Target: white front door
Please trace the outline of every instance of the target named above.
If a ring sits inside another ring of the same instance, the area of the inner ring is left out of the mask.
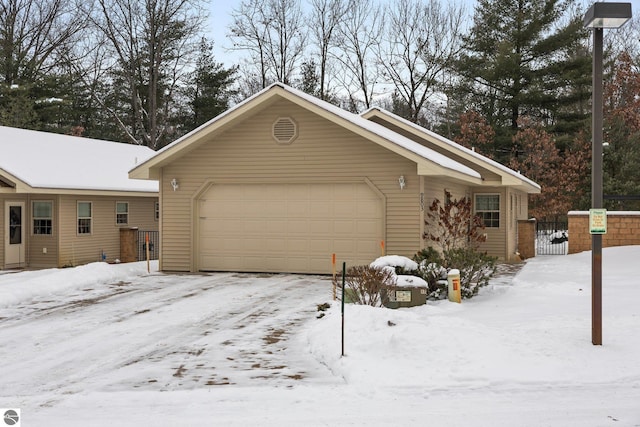
[[[25,210],[25,206],[24,202],[11,202],[7,201],[5,205],[5,266],[20,266],[24,264],[25,260],[25,230],[24,226]]]

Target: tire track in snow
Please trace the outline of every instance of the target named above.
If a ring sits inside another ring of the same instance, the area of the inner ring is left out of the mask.
[[[0,351],[4,364],[0,369],[5,389],[18,396],[48,396],[42,404],[51,404],[69,394],[87,390],[158,389],[162,390],[204,387],[225,384],[267,383],[273,385],[275,380],[286,387],[300,380],[331,379],[330,374],[302,349],[303,343],[293,341],[301,324],[315,316],[315,305],[325,301],[326,290],[317,288],[330,282],[324,278],[287,275],[262,277],[221,273],[203,276],[148,276],[110,290],[89,290],[73,293],[68,304],[61,295],[48,302],[35,302],[15,311],[0,324],[0,334],[7,344]]]

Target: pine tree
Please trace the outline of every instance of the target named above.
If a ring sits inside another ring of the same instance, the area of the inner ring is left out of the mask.
[[[587,100],[590,94],[583,88],[591,74],[588,57],[578,53],[585,34],[580,14],[572,12],[573,0],[479,0],[474,13],[474,23],[469,33],[464,39],[466,49],[455,65],[463,80],[460,90],[468,94],[470,105],[479,111],[496,132],[496,158],[505,161],[511,153],[511,138],[518,130],[518,118],[525,114],[548,126],[559,126],[562,121],[581,121],[588,112],[575,107],[576,103]]]
[[[222,63],[216,62],[213,53],[213,43],[203,37],[200,43],[200,52],[196,64],[196,69],[187,91],[187,97],[192,113],[185,119],[185,133],[212,119],[229,108],[232,99],[237,93],[237,89],[233,88],[238,67],[224,68]]]

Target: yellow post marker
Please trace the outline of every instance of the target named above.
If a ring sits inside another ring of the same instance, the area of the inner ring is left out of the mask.
[[[384,256],[385,254],[385,245],[384,241],[382,241],[380,242],[381,252],[381,256]]]
[[[146,252],[147,268],[149,274],[150,272],[150,262],[149,243],[149,232],[145,233],[145,244]]]
[[[448,286],[448,300],[454,302],[461,303],[461,292],[460,273],[458,269],[453,269],[449,271],[447,276]]]
[[[337,297],[336,292],[336,256],[334,252],[332,255],[332,265],[333,285],[333,300],[335,301]]]

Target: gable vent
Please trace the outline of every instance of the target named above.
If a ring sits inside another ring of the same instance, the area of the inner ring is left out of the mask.
[[[273,138],[280,144],[289,144],[293,142],[297,137],[297,126],[293,119],[286,117],[282,117],[277,119],[273,125],[272,132]]]

